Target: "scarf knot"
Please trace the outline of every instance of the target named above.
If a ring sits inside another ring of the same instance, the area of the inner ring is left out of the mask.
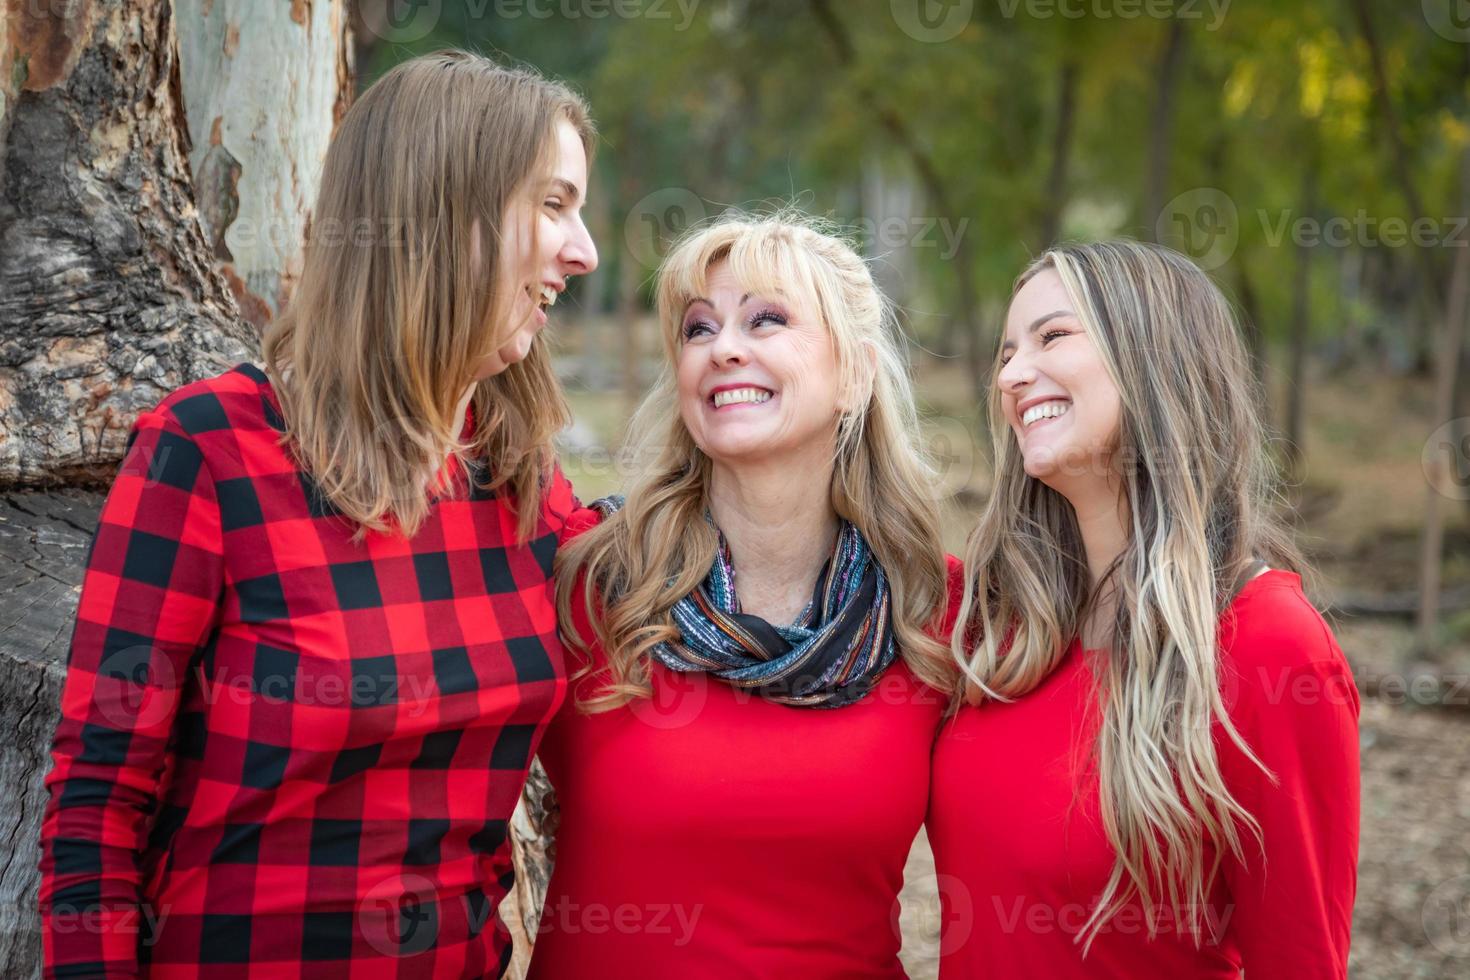
[[[721,533],[715,559],[703,583],[676,603],[671,613],[680,638],[655,646],[653,654],[668,669],[683,672],[704,671],[733,686],[749,690],[770,701],[798,707],[837,708],[860,701],[897,656],[891,620],[891,596],[886,576],[857,527],[843,520],[833,552],[821,570],[810,603],[794,624],[778,627],[740,609],[728,547]],[[623,497],[599,499],[592,506],[606,516],[622,507]]]

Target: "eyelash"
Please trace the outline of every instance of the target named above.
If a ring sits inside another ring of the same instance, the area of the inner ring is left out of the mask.
[[[780,326],[788,326],[788,320],[783,314],[770,310],[765,310],[755,314],[748,319],[747,325],[753,328],[766,321],[772,322]],[[683,331],[683,337],[686,341],[693,338],[697,328],[710,329],[710,324],[703,320],[695,320],[686,325]]]
[[[1064,330],[1050,330],[1042,333],[1041,336],[1043,346],[1047,343],[1054,337],[1067,336],[1069,332]],[[1008,364],[1013,354],[1000,359],[1000,365],[1003,367]]]
[[[549,200],[545,202],[544,206],[549,207],[559,213],[566,207],[560,201],[554,200]]]

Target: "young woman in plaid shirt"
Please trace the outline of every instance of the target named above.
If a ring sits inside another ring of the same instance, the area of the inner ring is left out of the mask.
[[[561,85],[460,52],[420,57],[389,72],[346,113],[328,154],[294,303],[264,338],[265,370],[249,365],[181,389],[139,418],[101,517],[83,585],[48,785],[40,891],[48,977],[475,977],[500,975],[511,951],[495,912],[513,877],[505,829],[546,722],[564,698],[565,674],[548,579],[573,492],[555,464],[551,439],[569,417],[538,332],[569,277],[592,271],[598,258],[580,216],[593,137],[584,103]]]

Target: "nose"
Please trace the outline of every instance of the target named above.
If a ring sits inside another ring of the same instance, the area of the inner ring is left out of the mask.
[[[739,366],[748,363],[749,356],[746,344],[738,323],[723,325],[710,345],[710,356],[712,364],[716,366]]]
[[[1002,390],[1008,393],[1015,393],[1035,381],[1035,370],[1030,366],[1021,352],[1016,351],[998,373],[997,380]]]
[[[585,225],[578,221],[573,231],[568,235],[558,256],[565,275],[587,275],[598,267],[598,251]]]

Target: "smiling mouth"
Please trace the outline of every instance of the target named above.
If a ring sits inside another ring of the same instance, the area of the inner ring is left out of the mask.
[[[709,399],[714,408],[718,409],[732,405],[749,404],[753,405],[762,404],[774,398],[774,393],[768,390],[756,387],[747,387],[743,388],[728,389],[717,392]]]
[[[1045,402],[1035,405],[1025,411],[1022,417],[1022,427],[1028,429],[1041,422],[1060,417],[1068,413],[1071,408],[1071,402],[1059,399]]]
[[[538,311],[544,316],[551,307],[555,305],[558,297],[556,290],[549,286],[544,285],[528,287],[527,291],[535,304]]]

